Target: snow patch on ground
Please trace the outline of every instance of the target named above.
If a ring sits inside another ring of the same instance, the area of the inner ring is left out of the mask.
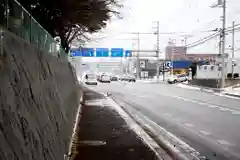
[[[198,87],[196,87],[188,85],[181,83],[177,84],[178,87],[189,89],[196,90],[200,90],[200,88]]]

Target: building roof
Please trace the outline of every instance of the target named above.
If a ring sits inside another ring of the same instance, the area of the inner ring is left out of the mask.
[[[182,60],[216,60],[216,59],[218,56],[218,54],[208,53],[210,54],[205,53],[207,54],[197,54],[193,53],[187,54],[175,53],[173,54],[166,54],[166,59]]]

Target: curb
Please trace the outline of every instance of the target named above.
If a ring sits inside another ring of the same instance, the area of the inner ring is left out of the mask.
[[[148,147],[152,150],[159,160],[171,159],[171,157],[169,157],[165,152],[164,156],[160,156],[160,154],[163,154],[164,150],[151,138],[141,127],[125,110],[115,102],[112,98],[108,97],[106,97],[107,101],[108,101],[110,106],[123,118],[129,127],[131,129],[136,133]]]
[[[225,95],[231,96],[235,97],[240,98],[240,95],[233,94],[229,93],[222,93]]]
[[[131,106],[126,109],[122,105],[123,110],[132,117],[138,125],[139,125],[147,132],[150,137],[154,138],[155,142],[173,159],[182,160],[188,160],[192,159],[196,160],[200,160],[200,153],[196,151],[187,144],[169,132],[168,132],[157,124],[151,120],[147,117],[143,115],[140,111]],[[130,111],[130,109],[131,107],[133,111]]]
[[[214,93],[221,93],[222,92],[220,88],[211,88],[200,86],[188,84],[185,84],[181,83],[181,84],[192,87],[194,87],[196,88],[191,90],[199,90],[203,92]]]
[[[81,93],[80,102],[76,113],[76,117],[73,125],[73,129],[72,134],[69,145],[68,152],[67,154],[64,154],[64,160],[74,160],[77,153],[78,136],[79,127],[78,123],[79,124],[81,116],[81,112],[83,101],[83,96],[84,92],[82,90]]]

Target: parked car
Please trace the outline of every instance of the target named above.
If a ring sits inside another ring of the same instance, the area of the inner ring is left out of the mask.
[[[178,75],[173,75],[168,78],[168,83],[172,84],[175,83],[180,82],[184,82],[189,80],[187,75],[180,74]]]
[[[118,77],[116,76],[111,76],[111,81],[118,81]]]
[[[135,82],[136,82],[136,80],[135,76],[131,75],[124,75],[121,79],[122,81]]]
[[[97,76],[94,74],[86,74],[85,77],[85,84],[90,85],[97,85],[98,84],[97,81]]]
[[[111,81],[111,77],[109,75],[103,74],[102,76],[101,74],[99,81],[103,83],[110,83]]]
[[[130,82],[136,82],[136,78],[134,76],[130,75],[128,76],[127,77],[127,81]]]

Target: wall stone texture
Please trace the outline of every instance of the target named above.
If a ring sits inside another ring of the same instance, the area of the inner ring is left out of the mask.
[[[78,84],[76,76],[69,62],[64,59],[58,59],[50,54],[44,53],[35,46],[28,43],[21,38],[16,36],[9,32],[5,31],[3,41],[3,52],[0,52],[0,160],[64,160],[64,154],[68,152],[68,148],[73,128],[75,117],[81,94],[81,89]]]

